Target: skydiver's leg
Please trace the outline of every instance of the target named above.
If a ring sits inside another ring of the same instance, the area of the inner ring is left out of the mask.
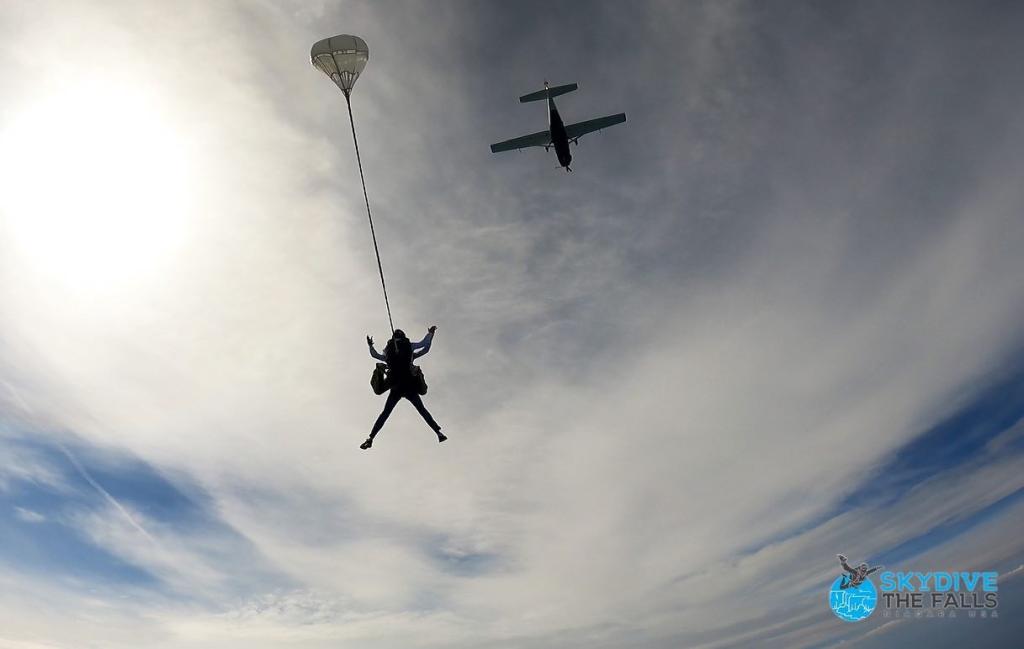
[[[361,446],[364,450],[371,447],[373,439],[383,426],[397,403],[401,398],[402,394],[400,390],[393,388],[389,392],[386,402],[382,411],[375,422],[368,438]]]
[[[434,420],[422,401],[419,394],[412,389],[404,395],[414,406],[433,431],[437,434],[439,441],[443,441],[447,439],[441,432],[439,424]]]
[[[389,392],[383,409],[373,426],[370,435],[371,438],[375,437],[389,417],[395,406],[401,398],[402,394],[400,390],[392,388]]]

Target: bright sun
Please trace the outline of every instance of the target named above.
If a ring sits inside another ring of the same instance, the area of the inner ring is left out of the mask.
[[[135,282],[161,267],[182,238],[189,193],[189,167],[182,142],[154,104],[126,88],[92,83],[49,98],[27,108],[7,124],[0,136],[0,211],[4,227],[25,265],[75,289],[110,288]]]

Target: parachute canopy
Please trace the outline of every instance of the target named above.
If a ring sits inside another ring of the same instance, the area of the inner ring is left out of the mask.
[[[348,97],[358,77],[364,68],[368,60],[368,48],[366,43],[361,37],[350,35],[338,35],[319,41],[312,46],[311,53],[311,61],[314,66],[326,74]]]

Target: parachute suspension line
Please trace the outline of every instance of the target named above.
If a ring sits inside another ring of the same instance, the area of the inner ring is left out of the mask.
[[[392,335],[394,334],[394,328],[381,261],[380,255],[371,214],[358,144],[351,105],[350,98],[350,91],[345,91],[344,94],[346,100],[357,160],[371,233],[386,307]]]

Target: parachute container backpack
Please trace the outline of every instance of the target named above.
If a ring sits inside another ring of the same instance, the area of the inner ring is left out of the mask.
[[[393,334],[394,328],[378,244],[376,238],[359,150],[351,104],[351,96],[354,85],[368,62],[369,53],[366,42],[361,37],[350,35],[338,35],[318,41],[311,47],[311,64],[328,76],[343,93],[346,101],[369,224],[375,252],[390,328]]]

